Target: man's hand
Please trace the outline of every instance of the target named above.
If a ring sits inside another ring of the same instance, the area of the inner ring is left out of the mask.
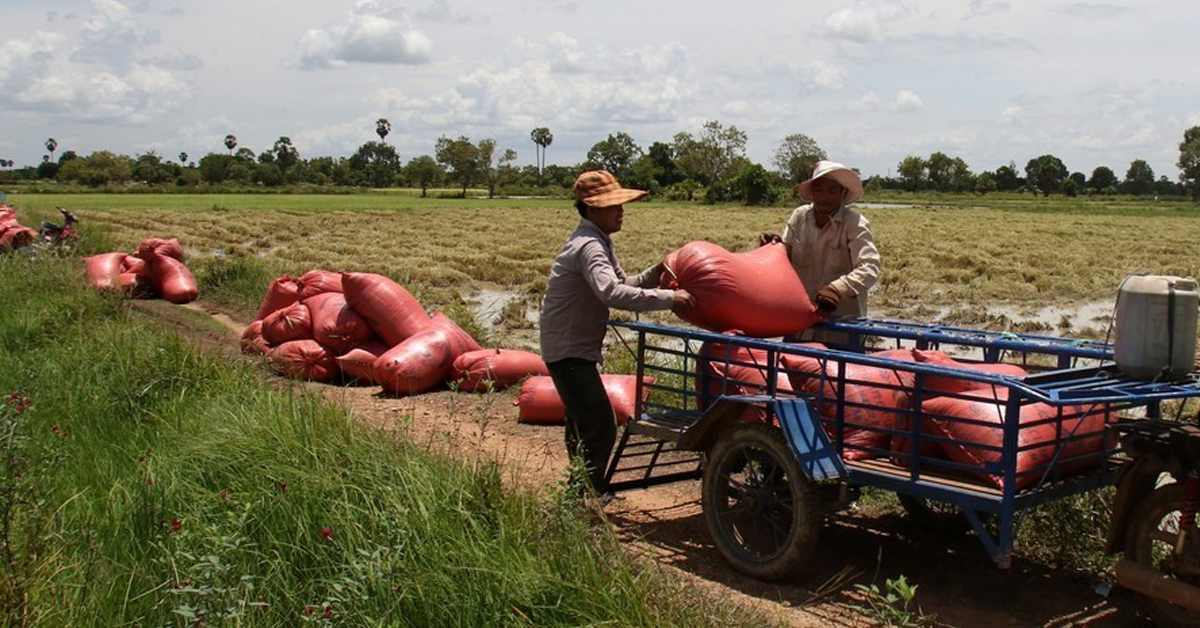
[[[694,308],[696,304],[693,296],[685,290],[674,290],[673,297],[673,303],[671,310],[676,314],[686,313]]]
[[[782,239],[780,235],[774,233],[764,232],[759,235],[758,244],[760,247],[770,243],[781,243]]]
[[[832,312],[836,310],[841,300],[841,296],[837,289],[832,284],[828,284],[820,289],[816,297],[817,305],[818,309],[827,312]]]

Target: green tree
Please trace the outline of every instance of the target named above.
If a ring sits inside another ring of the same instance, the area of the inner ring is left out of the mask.
[[[498,165],[496,171],[496,179],[497,185],[503,187],[505,183],[515,180],[520,172],[512,164],[518,157],[517,150],[509,148],[503,151],[498,159]]]
[[[480,175],[480,160],[479,147],[472,143],[468,137],[462,136],[453,140],[442,135],[435,143],[435,158],[437,162],[446,168],[448,178],[461,184],[462,196],[465,199],[467,189],[473,182],[477,181]]]
[[[976,194],[984,195],[997,189],[996,179],[994,173],[985,171],[977,176],[975,180],[974,190]]]
[[[1154,173],[1152,169],[1146,161],[1139,159],[1131,162],[1122,185],[1125,193],[1136,195],[1145,195],[1153,192],[1155,181]]]
[[[531,139],[535,144],[535,159],[539,176],[543,173],[545,165],[545,155],[546,149],[553,141],[553,135],[547,127],[537,127],[531,131]]]
[[[1011,162],[1007,165],[998,167],[995,172],[996,188],[999,191],[1012,191],[1021,188],[1025,183],[1021,178],[1018,173],[1015,162]]]
[[[738,158],[744,158],[747,135],[734,126],[726,128],[717,120],[705,122],[702,132],[696,138],[685,132],[677,134],[674,138],[673,145],[677,165],[686,177],[692,178],[704,185],[712,185],[723,179],[730,178],[737,172]]]
[[[238,144],[236,136],[232,134],[227,134],[224,139],[224,144],[228,150],[231,155]]]
[[[1087,182],[1087,187],[1097,193],[1110,194],[1115,192],[1118,180],[1112,169],[1106,166],[1098,166],[1093,171],[1091,177]]]
[[[611,173],[619,180],[628,180],[633,163],[642,155],[642,151],[630,135],[623,132],[618,132],[597,143],[588,151],[586,167],[590,169],[603,169]]]
[[[897,171],[907,190],[914,192],[920,190],[925,179],[926,163],[924,159],[913,155],[909,155],[902,159],[897,166]]]
[[[381,142],[385,142],[386,136],[391,132],[391,124],[386,118],[381,118],[376,121],[376,133],[379,137]]]
[[[1041,192],[1043,196],[1048,196],[1053,192],[1059,191],[1068,175],[1069,171],[1060,159],[1052,155],[1046,154],[1030,160],[1025,168],[1027,183]]]
[[[741,171],[736,180],[739,195],[747,205],[758,206],[768,206],[774,204],[780,197],[779,189],[774,186],[771,174],[760,164],[752,164]]]
[[[391,187],[394,183],[394,178],[401,170],[401,159],[394,147],[381,141],[369,141],[360,146],[354,154],[348,159],[348,166],[352,174],[352,180],[357,184],[378,188]]]
[[[428,188],[440,184],[446,172],[431,155],[422,155],[409,161],[405,168],[406,175],[411,184],[420,187],[422,198],[426,197]]]
[[[274,144],[271,152],[275,164],[277,164],[281,172],[285,173],[300,160],[298,150],[294,147],[290,138],[282,135]]]
[[[162,184],[172,179],[172,174],[160,156],[153,150],[136,157],[132,169],[132,179],[154,185]]]
[[[772,161],[777,173],[795,185],[809,177],[813,171],[817,162],[828,158],[826,153],[815,140],[803,134],[791,134],[784,138],[773,154]]]
[[[273,158],[263,162],[260,154],[260,162],[253,169],[250,174],[252,181],[267,187],[275,187],[284,184],[284,174],[282,170]]]
[[[488,198],[494,198],[498,181],[498,177],[496,167],[496,150],[497,146],[494,139],[486,138],[477,143],[478,165],[478,169],[486,185],[488,192]]]
[[[118,155],[108,151],[97,151],[85,157],[70,160],[61,166],[58,175],[60,180],[74,181],[93,187],[112,184],[122,184],[127,182],[131,179],[133,170],[133,160],[126,156]]]
[[[219,184],[230,178],[230,171],[237,159],[231,155],[225,155],[214,153],[210,153],[203,156],[199,161],[197,167],[203,180],[211,184]]]
[[[1183,141],[1179,144],[1180,157],[1176,165],[1180,170],[1180,182],[1188,189],[1192,201],[1200,201],[1200,126],[1193,126],[1185,131]]]
[[[653,163],[655,180],[662,186],[669,186],[682,181],[684,177],[675,162],[674,150],[670,144],[663,142],[653,142],[648,149],[646,155]]]
[[[57,141],[53,138],[48,138],[44,145],[47,150],[50,154],[50,161],[54,161],[54,153],[57,149],[58,145]]]
[[[937,191],[943,192],[951,190],[951,181],[953,172],[954,160],[947,155],[941,152],[933,152],[926,162],[925,167],[927,179],[931,188]]]
[[[948,183],[950,189],[956,192],[964,192],[974,189],[976,177],[971,171],[966,162],[962,158],[954,157],[949,169],[949,178]]]

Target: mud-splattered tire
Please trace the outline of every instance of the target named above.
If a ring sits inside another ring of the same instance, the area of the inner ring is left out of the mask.
[[[1162,486],[1156,489],[1139,504],[1129,523],[1125,549],[1125,559],[1153,569],[1170,577],[1179,578],[1163,560],[1171,553],[1179,533],[1180,506],[1183,499],[1184,488],[1182,484],[1176,483]],[[1167,627],[1200,626],[1200,614],[1152,597],[1139,595],[1142,604],[1159,626]],[[1181,580],[1194,586],[1200,586],[1200,578],[1193,576]],[[1192,539],[1200,539],[1200,524],[1190,532]],[[1192,543],[1192,552],[1200,551],[1196,543]]]
[[[773,580],[798,573],[814,552],[822,525],[822,511],[816,485],[802,472],[781,431],[775,427],[762,424],[737,424],[721,437],[708,454],[702,482],[702,505],[707,526],[717,548],[733,567],[744,574],[763,580]]]

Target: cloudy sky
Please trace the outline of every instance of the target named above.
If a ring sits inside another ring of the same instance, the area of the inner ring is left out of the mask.
[[[104,149],[133,156],[152,150],[170,159],[225,151],[221,141],[229,132],[257,153],[287,135],[304,157],[348,155],[374,135],[375,119],[388,118],[401,159],[432,153],[438,136],[490,138],[518,152],[518,165],[535,163],[530,129],[544,125],[555,135],[546,162],[573,166],[610,133],[627,132],[642,148],[715,120],[748,133],[747,157],[766,165],[784,136],[808,134],[831,156],[871,174],[892,175],[901,158],[940,151],[963,159],[977,172],[1051,153],[1085,175],[1103,164],[1123,176],[1131,160],[1145,159],[1157,175],[1177,179],[1178,146],[1186,129],[1200,124],[1200,44],[1195,36],[1200,3],[1160,0],[1089,2],[1010,0],[812,2],[807,0],[200,0],[5,0],[0,29],[0,156],[26,166],[41,162],[48,137],[82,155]]]

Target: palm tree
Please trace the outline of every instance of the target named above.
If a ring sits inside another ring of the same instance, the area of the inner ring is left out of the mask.
[[[52,160],[55,151],[58,145],[57,141],[53,138],[46,139],[45,145],[46,149],[50,152],[50,159]]]
[[[237,138],[232,134],[227,134],[224,139],[224,144],[230,152],[231,156],[237,145]]]
[[[385,118],[381,118],[376,121],[376,132],[382,141],[384,141],[386,137],[390,132],[391,128],[390,122]]]
[[[539,176],[541,175],[545,164],[545,150],[553,142],[553,136],[549,129],[545,127],[539,127],[531,130],[531,139],[538,148],[535,151]]]
[[[188,158],[188,154],[185,152],[181,152],[179,154],[180,165],[186,164]]]

